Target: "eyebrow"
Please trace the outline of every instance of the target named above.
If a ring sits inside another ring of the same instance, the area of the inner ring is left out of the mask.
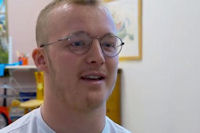
[[[78,31],[77,31],[70,33],[67,35],[62,38],[64,38],[68,36],[70,36],[77,33],[85,33],[89,35],[91,37],[96,37],[101,38],[107,35],[111,35],[115,36],[117,35],[111,32],[108,32],[100,36],[98,35],[92,36],[89,32],[82,30]]]

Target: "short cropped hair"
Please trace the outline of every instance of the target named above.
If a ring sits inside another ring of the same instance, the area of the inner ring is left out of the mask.
[[[54,0],[48,4],[44,9],[42,9],[38,17],[36,27],[36,38],[37,46],[39,47],[41,43],[47,43],[48,41],[48,34],[46,29],[49,27],[47,27],[48,25],[48,16],[51,11],[58,6],[62,4],[71,4],[88,5],[97,5],[99,4],[101,0]]]

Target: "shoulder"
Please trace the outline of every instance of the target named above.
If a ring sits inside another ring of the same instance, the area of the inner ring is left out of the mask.
[[[109,133],[107,132],[112,133],[131,133],[131,132],[118,124],[114,122],[108,117],[106,117],[106,120],[105,131],[106,129],[105,133]]]
[[[12,123],[8,126],[0,130],[0,133],[20,133],[24,131],[25,131],[29,130],[27,129],[34,125],[35,122],[33,121],[36,121],[37,116],[37,112],[39,112],[39,109],[36,109],[34,110],[20,118],[14,122]]]

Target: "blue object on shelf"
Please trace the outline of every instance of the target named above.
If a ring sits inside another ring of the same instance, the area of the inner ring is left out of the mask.
[[[36,92],[21,92],[19,93],[20,99],[20,101],[26,101],[31,99],[35,99],[36,97]]]
[[[5,64],[0,64],[0,77],[3,76],[4,76],[4,74]]]
[[[6,66],[15,66],[20,65],[20,62],[14,62],[16,63],[8,64],[1,64],[0,62],[0,77],[4,76],[4,71]]]

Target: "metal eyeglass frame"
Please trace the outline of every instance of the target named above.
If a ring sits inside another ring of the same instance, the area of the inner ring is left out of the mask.
[[[122,50],[122,46],[125,44],[122,40],[122,39],[117,36],[110,33],[106,34],[102,37],[92,37],[86,32],[82,31],[78,31],[80,32],[77,32],[70,34],[67,36],[63,38],[61,38],[55,41],[47,43],[44,43],[39,46],[40,48],[44,48],[43,47],[51,45],[61,41],[68,40],[74,35],[78,33],[83,33],[87,35],[92,40],[97,39],[99,41],[101,48],[102,51],[104,55],[108,56],[109,57],[114,57],[118,55],[121,51]],[[101,45],[101,40],[106,36],[107,36],[110,35],[114,37],[115,37],[120,40],[121,44],[115,47],[121,47],[115,54],[111,55],[107,55],[104,51],[104,50]],[[92,42],[91,40],[89,47],[88,50],[82,53],[83,54],[87,53],[89,50],[91,46]],[[72,53],[76,54],[78,53],[75,53],[69,49]]]

